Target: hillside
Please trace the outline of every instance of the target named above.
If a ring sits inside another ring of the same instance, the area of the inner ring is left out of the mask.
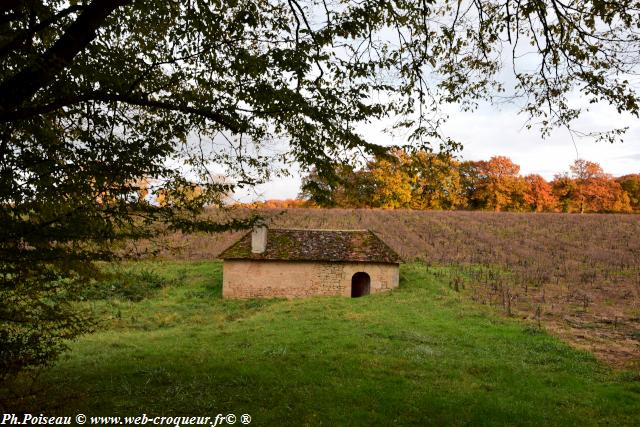
[[[124,416],[211,416],[218,414],[249,414],[255,426],[487,425],[496,426],[639,425],[640,405],[637,372],[616,372],[597,362],[590,353],[573,349],[534,326],[500,316],[495,308],[474,304],[449,286],[452,270],[415,263],[402,265],[400,289],[364,298],[323,297],[297,300],[221,300],[221,264],[217,262],[141,262],[124,268],[121,280],[86,292],[83,296],[101,320],[98,332],[80,339],[56,365],[41,374],[34,386],[36,394],[11,403],[12,408],[51,415]]]
[[[223,215],[244,216],[257,212],[269,218],[272,227],[351,229],[368,228],[375,232],[407,261],[420,260],[429,264],[450,266],[457,274],[452,286],[463,289],[469,297],[480,303],[501,306],[506,314],[544,323],[549,330],[580,348],[592,349],[601,358],[615,365],[635,365],[640,359],[640,215],[585,215],[391,210],[311,209],[266,209],[255,211],[244,209]],[[163,247],[161,256],[168,259],[211,260],[245,232],[216,235],[171,235],[158,240]],[[210,210],[207,215],[222,217],[221,212]]]

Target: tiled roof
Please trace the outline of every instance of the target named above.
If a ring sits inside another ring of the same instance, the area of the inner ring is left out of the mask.
[[[219,255],[220,259],[286,260],[291,261],[322,261],[355,262],[397,263],[401,261],[398,255],[370,230],[312,230],[290,229],[267,229],[267,243],[265,252],[257,254],[251,252],[251,231],[245,235],[234,244]]]

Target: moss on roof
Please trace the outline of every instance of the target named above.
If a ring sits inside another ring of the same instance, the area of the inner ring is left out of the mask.
[[[224,259],[284,260],[289,261],[319,261],[354,262],[399,263],[401,258],[370,230],[309,230],[287,229],[267,229],[267,245],[264,253],[256,254],[251,252],[251,232],[247,233],[234,244],[220,254],[219,258]]]

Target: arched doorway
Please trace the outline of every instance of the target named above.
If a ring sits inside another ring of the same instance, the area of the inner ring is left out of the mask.
[[[351,297],[354,298],[359,297],[370,294],[370,277],[367,273],[361,272],[357,272],[352,276],[351,285]]]

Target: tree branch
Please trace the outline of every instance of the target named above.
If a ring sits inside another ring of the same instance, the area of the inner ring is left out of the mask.
[[[70,65],[76,55],[82,51],[96,36],[96,31],[113,11],[119,7],[130,3],[133,0],[94,0],[78,17],[58,40],[33,63],[20,71],[0,84],[0,113],[11,111],[29,99],[39,90],[45,87],[65,68]]]
[[[36,116],[56,111],[62,108],[85,102],[96,101],[108,103],[113,102],[121,102],[125,104],[190,114],[206,118],[214,122],[235,133],[242,133],[244,126],[238,123],[218,112],[208,109],[181,105],[168,101],[155,100],[126,94],[112,94],[100,92],[94,92],[57,100],[48,104],[30,107],[7,112],[0,111],[0,123],[27,119]]]
[[[48,27],[62,18],[76,12],[83,10],[86,7],[79,5],[74,5],[62,10],[48,19],[40,22],[31,28],[18,34],[12,39],[0,46],[0,57],[5,56],[11,51],[19,48],[22,44],[36,33]]]
[[[215,111],[184,105],[178,105],[172,102],[140,98],[128,95],[112,94],[99,94],[92,99],[105,102],[119,101],[129,105],[135,105],[143,107],[155,108],[163,110],[175,111],[187,114],[197,115],[211,120],[223,126],[227,129],[235,133],[242,133],[244,126],[238,123],[233,123],[230,119]]]

